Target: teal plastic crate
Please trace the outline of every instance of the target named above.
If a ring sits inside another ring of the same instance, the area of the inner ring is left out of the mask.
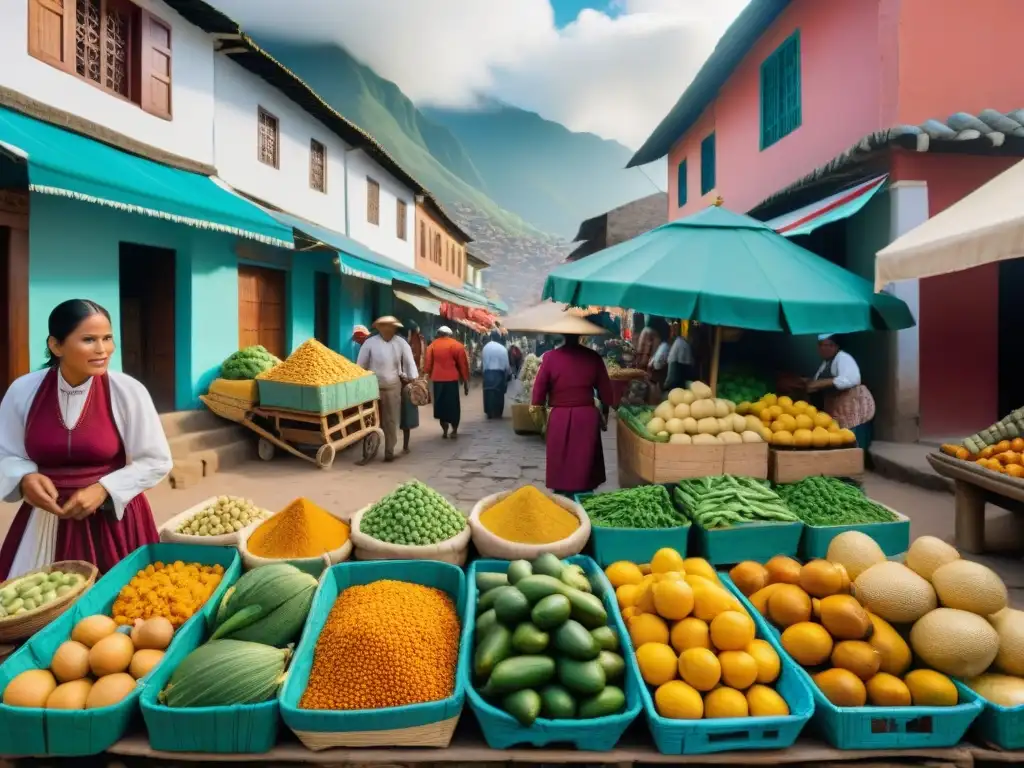
[[[806,560],[825,558],[832,539],[842,533],[853,530],[867,534],[879,545],[888,558],[908,551],[910,541],[910,519],[894,511],[900,520],[892,522],[831,526],[821,526],[805,525],[800,544],[800,556]]]
[[[379,387],[377,377],[371,374],[347,382],[325,386],[308,386],[262,380],[258,380],[258,387],[261,406],[313,413],[323,415],[338,412],[362,403],[377,400],[379,396]]]
[[[225,572],[220,584],[204,607],[176,632],[163,661],[149,676],[140,680],[131,694],[116,705],[93,710],[65,711],[11,707],[0,704],[0,754],[11,756],[84,756],[102,753],[123,736],[137,712],[139,699],[152,678],[166,662],[182,657],[197,644],[196,626],[201,629],[220,601],[222,595],[241,573],[241,562],[235,548],[173,543],[158,543],[139,548],[109,571],[67,611],[32,637],[0,666],[0,690],[18,674],[29,669],[48,668],[56,649],[68,639],[75,624],[84,617],[96,614],[110,615],[111,608],[122,587],[140,570],[153,563],[181,561],[224,566]]]
[[[694,554],[704,558],[714,566],[732,564],[748,560],[764,562],[777,555],[796,556],[804,527],[803,523],[769,522],[751,522],[737,525],[722,529],[706,530],[694,524]]]
[[[451,696],[443,700],[390,708],[343,711],[308,710],[299,708],[299,703],[308,683],[317,641],[338,595],[350,586],[364,585],[386,579],[402,581],[441,589],[453,598],[464,629],[472,612],[467,606],[466,577],[460,567],[437,561],[397,561],[346,562],[331,567],[323,576],[312,605],[302,637],[296,649],[289,674],[279,696],[282,720],[295,733],[331,733],[389,731],[429,725],[458,717],[461,713],[465,697],[465,688],[461,676],[457,674],[455,688]],[[468,659],[469,651],[461,642],[458,660],[460,666]]]
[[[996,704],[978,696],[984,708],[974,724],[973,732],[979,736],[982,742],[986,742],[1005,750],[1024,750],[1024,706],[1009,708]],[[958,680],[957,685],[961,693],[974,693]]]
[[[591,535],[590,542],[595,560],[603,568],[617,561],[627,561],[639,564],[648,563],[656,551],[664,547],[668,547],[677,550],[682,556],[686,557],[691,527],[689,524],[668,528],[644,529],[611,528],[598,526],[591,521]],[[575,496],[576,502],[582,505],[583,500],[596,494],[582,493]]]
[[[823,695],[806,670],[797,665],[797,670],[811,689],[816,704],[811,726],[834,748],[845,750],[877,750],[945,748],[957,745],[982,711],[982,699],[967,688],[959,685],[960,703],[951,707],[837,707]],[[780,655],[792,661],[781,645],[779,633],[749,602],[726,573],[719,573],[720,579],[743,603],[754,619],[759,631],[773,646]]]
[[[612,750],[642,710],[641,681],[636,665],[626,664],[624,687],[627,708],[620,714],[585,720],[558,720],[539,718],[529,727],[524,727],[510,715],[487,702],[475,689],[472,683],[472,654],[477,596],[476,572],[505,572],[509,561],[484,559],[473,562],[468,573],[468,611],[462,641],[463,655],[460,660],[459,677],[465,687],[470,706],[480,726],[488,746],[493,749],[506,749],[522,744],[540,747],[556,744],[572,744],[578,750],[606,752]],[[610,584],[595,561],[589,557],[577,555],[567,558],[566,562],[582,566],[592,584],[594,591],[602,600],[608,613],[610,625],[616,630],[623,650],[628,647],[629,639]]]

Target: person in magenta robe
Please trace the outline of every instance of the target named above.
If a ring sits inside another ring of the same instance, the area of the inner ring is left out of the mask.
[[[532,405],[550,407],[546,436],[546,486],[563,496],[592,491],[606,481],[601,432],[606,427],[608,411],[613,399],[611,382],[604,362],[598,353],[581,345],[579,335],[565,334],[563,345],[545,354],[533,386]],[[595,391],[602,404],[600,412],[595,405]]]
[[[61,560],[85,560],[106,572],[138,547],[159,541],[151,508],[143,493],[161,482],[172,469],[171,454],[158,414],[144,385],[127,375],[107,370],[115,346],[109,313],[93,301],[75,299],[59,304],[48,317],[48,366],[16,379],[0,404],[0,497],[9,502],[23,502],[0,548],[0,579],[7,579]]]

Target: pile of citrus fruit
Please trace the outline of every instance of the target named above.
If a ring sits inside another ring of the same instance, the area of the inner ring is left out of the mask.
[[[843,447],[852,445],[857,441],[851,430],[841,428],[836,420],[829,414],[804,401],[794,401],[789,397],[766,394],[756,403],[738,403],[735,413],[756,417],[763,425],[761,432],[765,440],[776,446],[817,449]]]
[[[710,563],[700,558],[685,559],[675,550],[666,548],[658,551],[647,565],[621,561],[609,565],[605,572],[614,588],[632,642],[633,650],[643,679],[652,689],[658,715],[670,719],[724,718],[789,715],[789,707],[773,686],[780,674],[781,660],[769,643],[756,637],[755,624],[736,597],[723,586]]]

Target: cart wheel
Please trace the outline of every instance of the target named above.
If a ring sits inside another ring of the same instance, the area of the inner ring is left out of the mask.
[[[276,446],[271,442],[265,438],[261,437],[258,442],[258,452],[259,458],[265,461],[271,461],[274,457],[276,453]]]
[[[331,467],[335,458],[336,452],[333,446],[329,444],[325,444],[318,449],[316,456],[316,462],[318,467],[325,470]]]
[[[364,464],[369,462],[376,456],[379,451],[381,443],[381,438],[379,432],[373,431],[363,440],[362,447],[363,459],[361,463]]]

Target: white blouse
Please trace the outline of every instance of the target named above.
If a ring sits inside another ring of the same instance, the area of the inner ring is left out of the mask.
[[[833,385],[837,391],[848,390],[861,384],[861,375],[859,367],[854,358],[847,352],[840,350],[832,360],[822,362],[814,377],[814,381],[824,378],[833,378]]]
[[[126,374],[110,371],[108,375],[114,421],[125,447],[128,462],[124,468],[112,472],[98,481],[108,492],[118,520],[123,518],[125,508],[132,499],[159,484],[169,473],[172,467],[171,452],[156,409],[146,388],[138,381]],[[25,428],[31,406],[48,371],[42,370],[23,375],[13,383],[0,404],[0,498],[11,503],[21,501],[20,484],[23,477],[38,471],[38,466],[27,457],[25,446]],[[79,387],[71,387],[58,372],[59,402],[64,424],[71,429],[80,419],[93,379],[89,379]]]

